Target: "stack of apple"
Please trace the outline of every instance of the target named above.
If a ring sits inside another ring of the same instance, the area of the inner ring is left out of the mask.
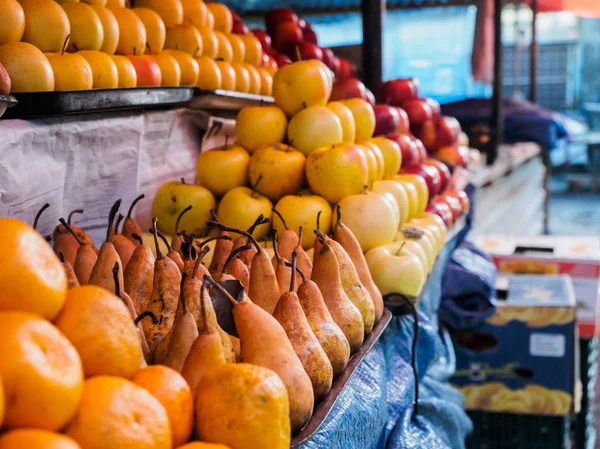
[[[0,63],[4,65],[12,81],[14,92],[27,92],[81,90],[104,88],[155,86],[197,86],[203,89],[221,89],[258,94],[270,95],[274,68],[261,66],[263,53],[259,40],[250,34],[233,34],[234,16],[227,6],[217,3],[206,3],[202,0],[135,0],[132,8],[126,7],[126,0],[1,0],[0,5]]]

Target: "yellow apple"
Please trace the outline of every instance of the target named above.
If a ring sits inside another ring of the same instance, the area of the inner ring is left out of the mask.
[[[271,74],[263,67],[260,67],[257,69],[260,76],[260,94],[266,96],[272,96],[272,87],[273,79]]]
[[[375,115],[372,106],[365,100],[358,98],[347,99],[341,102],[350,109],[354,117],[356,128],[356,141],[359,142],[368,140],[372,138],[375,128]]]
[[[398,207],[400,215],[400,226],[404,224],[408,219],[409,212],[410,208],[409,201],[405,188],[399,182],[391,180],[378,180],[373,183],[372,191],[382,193],[390,193],[394,198]]]
[[[426,280],[426,270],[419,258],[403,247],[401,242],[395,242],[395,243],[375,248],[366,253],[365,257],[374,282],[383,295],[391,293],[400,293],[413,298],[418,296],[421,292]]]
[[[215,61],[207,56],[202,56],[196,59],[199,66],[199,76],[197,85],[200,89],[207,90],[213,90],[220,89],[222,84],[221,76],[221,72]]]
[[[290,117],[294,115],[303,109],[315,106],[326,106],[330,90],[328,77],[322,68],[319,61],[313,60],[301,61],[279,68],[274,76],[273,85],[273,94],[276,104]]]
[[[135,6],[138,7],[148,8],[157,12],[163,20],[166,27],[169,27],[182,24],[184,16],[183,7],[180,0],[135,0]]]
[[[110,55],[104,53],[99,51],[87,50],[78,52],[78,54],[84,57],[90,66],[93,78],[93,88],[117,88],[119,83],[119,75],[117,67]]]
[[[430,273],[436,260],[436,254],[437,248],[431,240],[430,234],[423,233],[423,235],[419,237],[408,231],[407,232],[405,227],[404,229],[397,232],[395,240],[397,241],[406,242],[405,248],[417,256],[426,268],[428,273]],[[416,245],[419,249],[414,249]]]
[[[37,48],[29,43],[21,42],[14,42],[0,46],[0,62],[6,70],[12,82],[12,92],[18,93],[27,92],[34,92],[53,91],[55,83],[53,70],[51,65],[46,56]]]
[[[408,222],[414,218],[419,214],[420,196],[418,192],[417,188],[413,183],[401,178],[396,179],[397,174],[389,179],[394,181],[399,182],[404,189],[407,195],[409,205],[408,212]]]
[[[10,43],[19,42],[23,36],[25,28],[25,14],[22,7],[17,0],[3,0],[0,4],[0,46]]]
[[[256,67],[260,65],[262,58],[263,54],[263,50],[259,40],[253,35],[238,35],[244,44],[245,48],[245,55],[244,62],[251,64]]]
[[[422,218],[415,218],[406,224],[405,228],[415,228],[423,232],[429,239],[435,251],[436,257],[444,247],[446,233],[445,224],[443,230],[439,228],[437,223],[434,223]]]
[[[230,62],[222,60],[217,60],[216,63],[220,71],[221,75],[221,89],[231,91],[235,91],[236,85],[236,73]]]
[[[179,86],[181,83],[181,69],[176,59],[167,52],[164,51],[157,55],[148,55],[147,57],[155,61],[159,66],[161,73],[161,86]]]
[[[414,185],[417,191],[418,197],[418,204],[417,209],[415,215],[411,215],[411,218],[416,216],[424,212],[428,202],[429,196],[429,192],[427,184],[425,180],[421,176],[414,174],[398,174],[391,177],[392,179],[402,181],[406,181]]]
[[[439,231],[441,235],[441,240],[444,245],[447,235],[447,228],[445,224],[441,218],[436,214],[425,212],[420,215],[414,220],[409,223],[410,225],[414,222],[422,222],[428,224],[432,226],[433,229],[434,225]]]
[[[217,59],[220,59],[224,61],[231,62],[233,61],[233,49],[230,41],[228,40],[226,35],[219,31],[214,30],[214,34],[217,38],[218,42],[217,53]]]
[[[128,88],[137,86],[137,74],[135,68],[130,60],[126,56],[115,55],[111,56],[111,57],[117,68],[118,74],[118,88]]]
[[[71,33],[71,29],[69,19],[66,13],[59,4],[51,0],[20,0],[20,4],[23,9],[25,16],[25,27],[22,41],[32,44],[43,52],[61,52],[67,38]]]
[[[93,77],[91,68],[85,58],[80,55],[67,53],[62,54],[58,53],[45,53],[52,67],[54,74],[54,91],[61,91],[86,90],[93,88]]]
[[[181,218],[179,225],[179,230],[183,230],[190,234],[201,235],[205,235],[208,228],[205,223],[212,219],[210,212],[211,209],[215,209],[216,203],[215,198],[209,190],[201,186],[193,184],[187,184],[177,181],[169,181],[160,186],[152,200],[152,216],[158,218],[158,226],[161,231],[170,235],[174,235],[176,221],[182,211],[186,208],[191,205],[192,209]]]
[[[236,187],[226,193],[221,200],[217,211],[217,215],[219,219],[224,225],[238,229],[247,230],[261,214],[265,217],[271,219],[273,203],[267,198],[247,187]],[[252,235],[258,240],[262,240],[270,230],[270,223],[256,227]]]
[[[181,86],[194,86],[197,84],[199,76],[199,64],[190,54],[179,50],[164,50],[163,52],[173,57],[177,62],[181,71]]]
[[[372,188],[377,172],[377,162],[375,154],[370,151],[368,147],[367,147],[361,143],[354,144],[358,147],[365,157],[368,166],[367,177],[365,182],[365,186],[370,190]]]
[[[336,203],[348,196],[358,194],[364,191],[366,179],[368,174],[368,164],[363,152],[354,144],[344,142],[328,147],[323,147],[315,150],[308,157],[306,163],[306,174],[308,183],[312,191],[321,196],[331,203]]]
[[[215,32],[207,28],[200,28],[199,31],[203,42],[202,55],[208,57],[212,59],[216,59],[218,54],[219,48],[219,40]]]
[[[383,155],[380,149],[374,143],[367,141],[359,143],[364,147],[371,153],[373,154],[374,159],[376,163],[376,170],[374,180],[379,180],[383,179],[383,175],[385,167],[384,166],[384,160]]]
[[[79,2],[77,3],[66,3],[62,5],[63,10],[65,11],[69,19],[71,28],[71,34],[68,46],[66,51],[73,52],[83,50],[100,50],[104,39],[104,31],[101,20],[92,7],[84,3]]]
[[[231,63],[231,65],[235,71],[236,83],[234,91],[245,93],[248,93],[250,89],[250,75],[248,69],[241,63],[235,63]]]
[[[207,23],[207,7],[203,0],[181,0],[181,2],[183,9],[184,20],[190,21],[196,28],[201,29],[205,28]]]
[[[96,5],[92,5],[92,7],[100,19],[103,29],[104,38],[100,50],[101,51],[109,55],[113,55],[117,47],[119,39],[119,25],[113,12],[105,7]]]
[[[338,101],[329,103],[326,107],[336,114],[340,121],[342,126],[343,134],[343,141],[348,142],[355,142],[356,138],[356,128],[353,115],[350,109],[342,103]]]
[[[114,14],[119,26],[119,40],[117,46],[116,53],[120,55],[143,55],[146,49],[147,37],[145,28],[141,19],[131,9],[116,7],[109,7],[110,11]]]
[[[381,152],[384,162],[384,167],[383,178],[387,178],[396,175],[401,166],[402,156],[400,146],[393,140],[382,137],[375,137],[369,141],[377,146]]]
[[[288,142],[307,156],[313,151],[319,147],[328,146],[342,142],[343,138],[343,132],[341,123],[337,115],[328,108],[321,106],[304,108],[294,115],[289,122],[287,132]]]
[[[321,213],[319,220],[319,228],[324,234],[328,234],[331,229],[331,223],[332,209],[328,202],[323,198],[319,196],[310,194],[301,194],[297,195],[289,195],[282,198],[277,202],[275,208],[281,215],[285,221],[285,225],[277,215],[273,213],[272,226],[280,234],[287,228],[299,233],[300,226],[303,228],[302,242],[302,246],[305,250],[312,247],[314,243],[315,237],[314,231],[317,227],[317,216]]]
[[[286,117],[282,110],[275,106],[248,106],[241,109],[236,118],[236,142],[245,148],[251,153],[263,146],[271,145],[283,142],[288,122]]]
[[[302,189],[305,179],[305,164],[306,158],[300,151],[286,144],[272,144],[274,145],[263,146],[253,153],[249,164],[248,171],[250,183],[258,193],[264,195],[272,201],[277,201],[284,196],[297,193]]]
[[[152,10],[147,8],[133,8],[132,11],[139,17],[143,24],[146,31],[147,44],[147,53],[156,55],[161,53],[165,46],[166,34],[166,28],[162,19],[159,14]]]
[[[343,222],[353,233],[364,252],[376,247],[389,244],[393,242],[398,228],[397,217],[393,208],[392,204],[385,194],[373,192],[366,192],[348,196],[338,202]]]
[[[244,63],[243,65],[249,73],[250,81],[249,89],[249,93],[258,95],[261,91],[261,76],[257,68],[250,64]]]
[[[183,25],[172,26],[167,28],[166,33],[165,48],[182,51],[187,53],[194,57],[200,56],[202,53],[203,42],[199,31],[192,24],[181,24]]]
[[[209,2],[207,5],[208,9],[212,14],[214,18],[214,29],[222,32],[229,35],[232,31],[233,23],[233,17],[231,12],[228,7],[222,4]]]
[[[250,160],[250,155],[244,148],[238,145],[226,145],[203,152],[198,158],[196,168],[197,183],[207,188],[216,196],[221,196],[230,190],[236,187],[248,185],[248,168]]]

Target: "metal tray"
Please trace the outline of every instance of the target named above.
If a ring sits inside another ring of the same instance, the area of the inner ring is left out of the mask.
[[[2,117],[7,109],[16,106],[18,102],[14,96],[8,95],[0,95],[0,117]]]
[[[99,89],[76,91],[20,93],[14,95],[18,101],[18,105],[6,111],[5,118],[41,118],[53,116],[110,111],[142,109],[168,108],[188,105],[194,94],[195,87],[145,87],[133,88]]]
[[[372,348],[392,319],[392,314],[389,310],[384,308],[384,312],[381,318],[371,333],[366,339],[361,347],[351,358],[347,366],[334,382],[330,391],[320,403],[316,407],[312,417],[309,421],[291,441],[291,448],[294,449],[305,443],[315,434],[326,419],[346,385],[364,358]]]
[[[237,92],[224,90],[204,90],[196,89],[194,97],[190,103],[190,108],[197,109],[231,111],[238,111],[244,107],[249,106],[258,106],[266,104],[272,104],[274,101],[272,97]]]

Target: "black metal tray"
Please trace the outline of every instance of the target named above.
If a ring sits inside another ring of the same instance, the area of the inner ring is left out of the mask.
[[[8,95],[0,95],[0,117],[2,117],[7,109],[16,106],[18,102],[14,96]]]

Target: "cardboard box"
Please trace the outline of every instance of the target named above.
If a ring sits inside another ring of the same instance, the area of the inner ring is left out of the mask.
[[[455,348],[457,369],[451,381],[464,395],[467,409],[509,413],[563,416],[579,409],[580,388],[575,388],[578,381],[578,343],[573,286],[568,276],[511,276],[506,294],[498,293],[507,299],[498,299],[496,313],[475,329],[454,333],[453,338]]]
[[[484,236],[476,239],[476,243],[490,255],[498,268],[499,281],[502,282],[502,273],[529,274],[564,274],[570,276],[573,284],[577,306],[577,319],[580,338],[591,339],[599,333],[600,329],[600,238],[588,237],[531,236],[525,237],[495,236]]]

